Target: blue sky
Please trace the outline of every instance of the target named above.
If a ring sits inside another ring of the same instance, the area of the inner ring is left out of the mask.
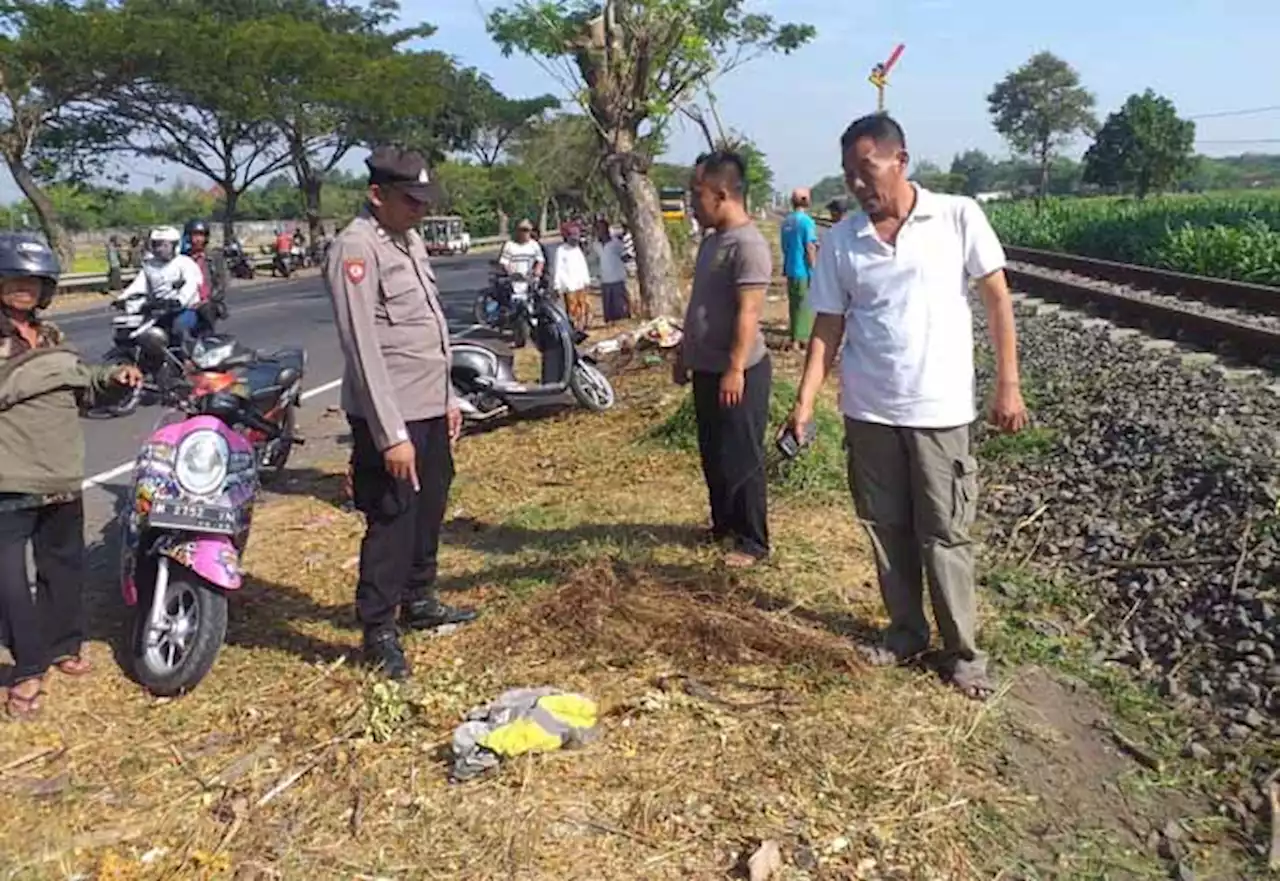
[[[838,170],[838,136],[850,120],[874,108],[875,93],[865,76],[899,41],[907,48],[892,76],[887,105],[905,127],[913,157],[948,164],[953,153],[974,146],[1002,156],[1008,151],[990,125],[985,99],[993,84],[1037,51],[1051,50],[1072,64],[1097,97],[1100,119],[1120,105],[1129,94],[1151,87],[1173,99],[1182,115],[1195,115],[1280,105],[1280,3],[1275,0],[1085,0],[1047,4],[1015,0],[756,0],[752,7],[782,20],[807,22],[817,27],[817,39],[796,54],[762,58],[730,75],[716,87],[723,120],[755,139],[770,160],[780,189],[809,184]],[[503,58],[483,29],[484,13],[502,4],[501,0],[401,0],[405,22],[430,21],[440,28],[428,44],[490,73],[497,87],[514,96],[554,93],[566,97],[562,86],[535,61],[519,57]],[[1200,151],[1213,155],[1280,151],[1280,110],[1197,120]],[[688,162],[702,145],[696,132],[677,129],[672,140],[671,157]],[[6,173],[0,181],[0,200],[10,201],[17,193]],[[189,173],[167,170],[170,176],[196,180]],[[1245,143],[1277,138],[1275,143]]]

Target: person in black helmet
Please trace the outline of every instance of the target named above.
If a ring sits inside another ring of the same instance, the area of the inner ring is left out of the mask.
[[[223,288],[219,267],[215,267],[208,254],[209,228],[205,220],[191,219],[184,227],[184,253],[196,263],[201,273],[200,298],[196,309],[197,317],[196,336],[203,336],[213,332],[217,319],[226,317],[223,299]]]
[[[91,367],[84,364],[57,327],[39,316],[55,295],[61,267],[48,244],[28,234],[0,233],[0,620],[16,664],[5,704],[10,717],[27,718],[38,712],[44,679],[51,665],[66,675],[82,676],[93,668],[80,654],[83,635],[81,595],[84,572],[84,517],[81,495],[84,466],[84,442],[79,421],[79,410],[143,382],[136,366]],[[36,569],[36,595],[29,585],[26,548],[32,544]]]

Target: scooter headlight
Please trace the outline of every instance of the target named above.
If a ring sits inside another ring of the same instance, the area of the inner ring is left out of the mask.
[[[229,454],[227,441],[218,432],[211,430],[200,430],[188,435],[180,444],[177,451],[176,477],[183,489],[195,495],[207,495],[220,490],[227,475]]]

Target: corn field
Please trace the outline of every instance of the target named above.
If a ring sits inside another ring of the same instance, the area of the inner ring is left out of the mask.
[[[1070,253],[1191,273],[1280,286],[1280,190],[1261,193],[1223,193],[1150,197],[1144,200],[1116,198],[1047,199],[1039,212],[1032,201],[987,205],[988,216],[1003,242],[1010,245]]]

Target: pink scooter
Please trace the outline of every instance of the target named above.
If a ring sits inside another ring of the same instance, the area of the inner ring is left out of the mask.
[[[280,391],[274,385],[251,394],[242,386],[228,391],[184,396],[174,401],[179,407],[145,442],[135,463],[132,495],[122,518],[121,580],[124,602],[135,610],[130,642],[133,671],[138,681],[154,694],[170,697],[191,690],[209,672],[226,637],[228,595],[242,587],[241,555],[248,539],[253,507],[259,486],[258,462],[253,445],[241,432],[245,427],[276,438],[282,430],[255,413],[254,399]],[[296,378],[285,367],[278,384],[287,388]]]

